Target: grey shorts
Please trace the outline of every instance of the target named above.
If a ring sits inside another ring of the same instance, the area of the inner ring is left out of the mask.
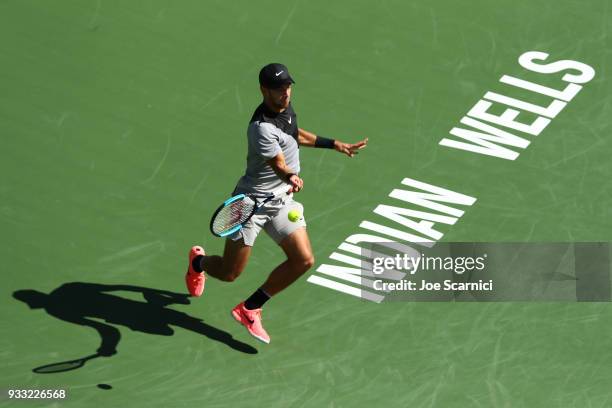
[[[301,227],[306,227],[306,223],[303,214],[303,204],[293,200],[293,195],[291,195],[273,200],[267,203],[238,231],[227,237],[234,241],[242,239],[245,245],[249,246],[253,246],[258,235],[262,229],[278,244],[286,237]],[[302,218],[295,222],[288,220],[288,212],[294,209],[298,210],[302,214]]]

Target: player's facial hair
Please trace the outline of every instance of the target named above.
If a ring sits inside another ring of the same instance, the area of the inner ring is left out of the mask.
[[[283,93],[277,94],[279,93],[275,91],[270,89],[262,88],[266,91],[263,92],[264,98],[267,104],[271,106],[280,111],[287,108],[289,104],[290,100],[290,93],[287,97],[286,104],[282,100]]]

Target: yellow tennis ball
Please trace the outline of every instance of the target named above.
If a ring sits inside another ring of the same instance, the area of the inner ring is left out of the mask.
[[[301,217],[301,215],[299,211],[295,210],[290,210],[288,213],[288,218],[291,222],[295,222],[299,220]]]

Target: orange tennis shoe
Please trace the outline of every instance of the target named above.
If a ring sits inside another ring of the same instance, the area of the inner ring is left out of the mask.
[[[200,255],[205,255],[205,252],[202,247],[198,246],[193,246],[189,253],[189,261],[188,268],[187,272],[185,276],[186,285],[190,294],[197,297],[201,296],[204,290],[206,277],[204,272],[199,273],[194,270],[192,264],[194,258]]]
[[[262,308],[252,310],[246,309],[243,301],[233,309],[231,313],[235,320],[245,326],[250,334],[257,339],[267,344],[270,344],[270,338],[261,323],[262,317],[261,318]]]

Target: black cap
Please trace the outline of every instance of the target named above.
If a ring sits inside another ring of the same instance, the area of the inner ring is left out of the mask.
[[[273,89],[279,88],[286,84],[295,82],[291,77],[287,68],[285,65],[278,63],[272,63],[265,66],[260,70],[259,77],[259,83],[266,88]]]

